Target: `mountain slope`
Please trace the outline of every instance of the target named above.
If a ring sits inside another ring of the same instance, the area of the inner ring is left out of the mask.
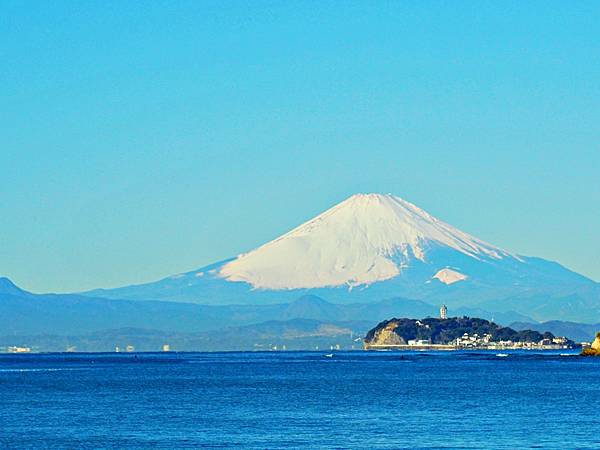
[[[29,296],[33,294],[31,294],[15,285],[9,278],[5,277],[0,277],[0,295],[5,294],[3,295],[25,296]]]
[[[269,289],[288,289],[367,285],[396,277],[410,264],[411,260],[426,261],[428,249],[435,246],[445,247],[480,261],[515,258],[508,253],[445,224],[414,205],[392,195],[358,194],[348,199],[288,233],[224,265],[219,273],[228,280],[247,282],[256,288]]]

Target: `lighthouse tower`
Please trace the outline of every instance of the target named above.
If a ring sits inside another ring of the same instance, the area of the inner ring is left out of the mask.
[[[440,318],[443,319],[447,319],[447,309],[446,305],[442,305],[440,308]]]

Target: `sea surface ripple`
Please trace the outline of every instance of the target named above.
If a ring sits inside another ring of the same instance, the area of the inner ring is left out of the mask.
[[[598,428],[600,405],[600,360],[556,353],[505,352],[508,356],[500,357],[494,352],[355,352],[336,352],[329,358],[322,352],[114,354],[60,354],[0,355],[0,448],[31,449],[65,449],[226,448],[427,449],[600,448]]]

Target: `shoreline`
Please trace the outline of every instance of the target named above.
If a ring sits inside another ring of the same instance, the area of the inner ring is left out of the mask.
[[[496,351],[531,352],[555,352],[561,350],[576,352],[579,349],[566,347],[562,348],[525,348],[521,347],[487,348],[471,348],[447,346],[441,345],[421,346],[369,346],[371,348],[330,350],[328,349],[319,350],[311,349],[302,350],[298,349],[288,350],[217,350],[213,351],[201,350],[185,350],[179,351],[173,350],[168,352],[156,351],[140,351],[128,352],[94,351],[88,352],[82,351],[76,352],[54,351],[44,351],[20,353],[0,352],[0,358],[7,357],[21,357],[25,358],[33,356],[48,355],[76,356],[79,355],[102,355],[122,357],[141,355],[158,355],[171,356],[187,354],[220,354],[243,353],[261,354],[302,353],[321,354],[328,353],[337,354],[348,353],[387,352],[391,351],[420,353],[421,352],[438,352],[442,353],[453,352],[492,352]]]
[[[414,345],[399,345],[369,344],[364,347],[364,351],[384,351],[388,350],[411,351],[457,351],[461,350],[468,351],[488,351],[509,350],[546,351],[569,350],[576,350],[572,347],[556,345],[536,346],[504,346],[500,345],[496,346],[474,347],[465,347],[446,344]]]

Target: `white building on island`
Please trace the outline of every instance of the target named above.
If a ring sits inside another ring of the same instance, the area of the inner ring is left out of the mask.
[[[443,319],[447,319],[447,309],[446,305],[443,304],[440,308],[440,318]]]

